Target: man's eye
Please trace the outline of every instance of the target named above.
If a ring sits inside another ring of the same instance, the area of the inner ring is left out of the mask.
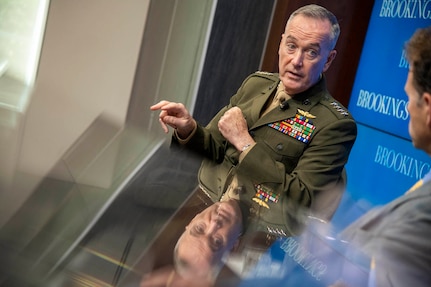
[[[294,52],[296,48],[296,47],[297,46],[292,43],[287,43],[286,45],[286,49],[288,53]]]
[[[315,59],[318,55],[317,51],[313,50],[307,50],[307,51],[306,55],[308,59]]]
[[[204,234],[205,228],[203,225],[196,225],[194,228],[196,233],[199,234]]]
[[[212,239],[211,246],[212,244],[212,248],[215,252],[216,251],[220,250],[223,246],[224,242],[223,244],[223,239],[219,237],[213,237]]]

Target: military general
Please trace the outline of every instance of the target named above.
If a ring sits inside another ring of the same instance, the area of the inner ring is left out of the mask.
[[[163,100],[151,107],[153,111],[160,110],[159,120],[166,133],[169,126],[174,129],[173,143],[193,150],[204,156],[199,172],[199,188],[215,202],[235,198],[245,204],[245,215],[249,218],[247,230],[261,231],[278,236],[288,236],[299,233],[307,217],[311,216],[328,221],[336,209],[346,184],[346,164],[357,134],[356,123],[346,108],[331,96],[326,87],[324,72],[328,70],[337,54],[335,47],[340,31],[337,19],[329,10],[317,5],[307,5],[295,11],[288,20],[279,45],[279,73],[257,72],[247,77],[225,107],[220,110],[206,126],[200,125],[190,114],[183,104]]]

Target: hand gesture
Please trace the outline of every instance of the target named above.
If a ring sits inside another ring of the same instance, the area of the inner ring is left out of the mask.
[[[184,139],[188,137],[195,127],[196,126],[196,122],[182,103],[176,103],[163,100],[149,108],[153,111],[160,110],[159,121],[165,133],[169,132],[168,126],[169,126],[177,130],[177,133],[179,137]]]

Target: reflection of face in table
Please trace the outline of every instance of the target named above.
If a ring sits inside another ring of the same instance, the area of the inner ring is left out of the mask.
[[[174,258],[176,253],[176,264],[182,274],[188,278],[191,273],[195,278],[197,274],[219,274],[214,285],[211,276],[206,278],[207,284],[199,283],[198,287],[207,286],[236,286],[242,281],[237,269],[231,269],[229,262],[230,258],[244,258],[242,262],[254,265],[254,259],[250,261],[248,255],[251,249],[251,255],[263,252],[270,246],[272,240],[268,242],[268,236],[264,236],[263,245],[259,236],[255,238],[255,233],[242,235],[238,241],[238,237],[242,231],[242,216],[239,206],[233,205],[231,201],[214,203],[201,189],[196,189],[179,208],[167,222],[144,250],[134,250],[130,252],[141,252],[138,261],[127,263],[131,265],[133,271],[124,274],[119,286],[137,286],[137,280],[144,286],[166,286],[167,281],[172,280],[171,287],[187,286],[192,287],[197,282],[184,278],[180,279],[179,274],[173,274]],[[202,221],[207,225],[206,233],[200,234],[203,230]],[[227,251],[229,254],[228,261],[221,260]],[[199,265],[199,272],[192,267]],[[211,233],[211,228],[218,232]],[[234,252],[229,253],[233,246]],[[222,225],[216,228],[215,224]],[[218,262],[221,265],[213,265]],[[241,267],[244,271],[246,266]],[[217,219],[217,210],[219,214]]]
[[[242,215],[238,203],[234,200],[227,200],[229,201],[218,202],[211,205],[195,216],[186,227],[183,233],[177,243],[174,254],[175,264],[177,270],[183,277],[190,278],[205,278],[211,281],[215,278],[222,266],[222,258],[229,253],[237,242],[242,230]]]
[[[192,277],[195,282],[198,277],[207,282],[212,282],[214,278],[208,275],[217,275],[223,266],[222,257],[234,248],[242,231],[242,215],[238,204],[233,200],[214,203],[204,194],[199,190],[192,194],[171,218],[145,251],[138,263],[132,269],[143,275],[142,286],[167,286],[149,282],[161,282],[165,285],[169,278],[179,281],[179,275],[172,276],[174,261],[178,271],[186,279]],[[234,276],[232,272],[223,268],[222,273]],[[176,283],[170,286],[181,286]],[[147,277],[144,275],[152,275]]]

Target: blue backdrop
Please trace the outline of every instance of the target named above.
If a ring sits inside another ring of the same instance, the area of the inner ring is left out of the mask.
[[[410,38],[417,28],[431,25],[431,1],[379,0],[375,2],[361,56],[348,108],[359,125],[358,138],[353,149],[348,165],[348,191],[353,198],[366,200],[372,205],[385,203],[405,192],[412,185],[429,171],[431,162],[426,154],[417,150],[412,146],[408,130],[409,116],[407,110],[407,97],[404,91],[404,86],[408,71],[408,64],[405,58],[404,49],[405,42]]]

